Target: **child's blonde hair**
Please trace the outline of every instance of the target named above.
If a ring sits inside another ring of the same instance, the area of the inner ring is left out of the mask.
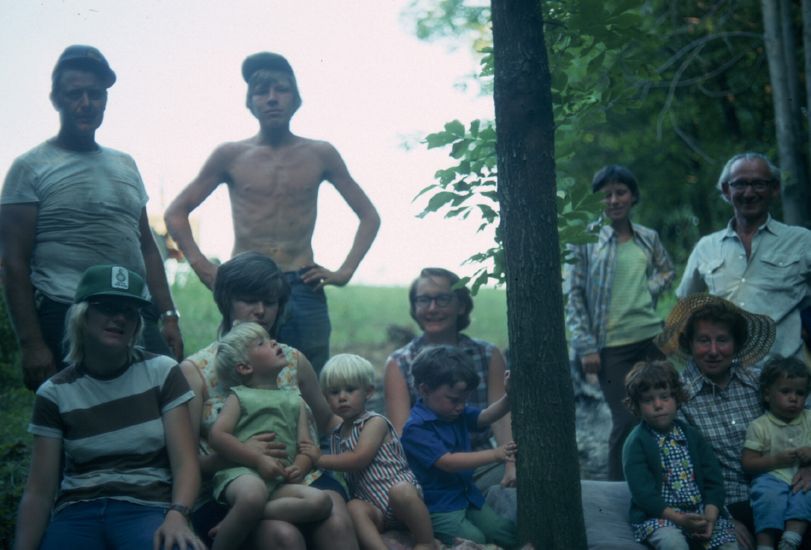
[[[363,357],[353,354],[338,354],[329,359],[323,368],[320,374],[320,384],[323,391],[336,387],[350,385],[367,388],[374,385],[375,376],[375,372],[371,363]]]
[[[217,365],[217,372],[220,382],[227,388],[245,383],[245,378],[235,368],[240,364],[249,364],[250,345],[261,339],[269,340],[270,336],[262,326],[253,322],[244,322],[236,325],[226,334],[220,338],[216,355]]]

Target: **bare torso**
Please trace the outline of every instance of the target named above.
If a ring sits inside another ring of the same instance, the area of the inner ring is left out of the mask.
[[[317,214],[317,201],[319,186],[329,176],[325,158],[332,148],[324,142],[295,137],[290,143],[275,147],[260,143],[256,138],[224,145],[229,151],[229,162],[225,169],[231,202],[235,241],[233,254],[249,250],[261,252],[273,258],[283,271],[292,271],[315,263],[311,242]]]

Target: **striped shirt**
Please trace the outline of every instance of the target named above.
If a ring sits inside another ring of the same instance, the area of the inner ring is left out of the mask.
[[[488,394],[489,366],[496,347],[493,343],[478,339],[474,339],[459,333],[457,347],[461,349],[471,358],[476,371],[480,378],[479,386],[469,396],[467,404],[484,410],[488,405]],[[415,405],[419,397],[412,372],[412,366],[415,358],[423,350],[431,345],[426,342],[424,334],[415,338],[405,346],[394,351],[387,359],[387,363],[392,361],[396,362],[408,386],[411,406]],[[492,448],[491,439],[492,431],[489,427],[482,431],[471,434],[471,438],[473,450],[478,450]]]
[[[367,422],[374,417],[382,418],[387,423],[388,433],[370,464],[362,470],[345,474],[351,497],[359,499],[370,503],[382,511],[386,519],[391,519],[392,515],[389,509],[389,491],[396,483],[407,482],[419,488],[419,484],[409,466],[404,450],[391,422],[383,415],[368,411],[353,421],[351,433],[345,438],[341,436],[341,425],[332,432],[331,441],[331,453],[336,454],[353,451],[356,447],[362,430]]]
[[[734,363],[730,370],[731,377],[725,388],[721,388],[702,375],[695,363],[691,360],[682,374],[682,381],[689,398],[679,409],[679,417],[687,423],[697,428],[712,447],[721,465],[728,504],[748,500],[749,495],[748,479],[742,468],[741,458],[747,427],[753,420],[762,414],[757,380],[751,371]]]
[[[40,437],[61,439],[65,457],[64,474],[54,510],[76,502],[107,498],[129,501],[137,504],[167,506],[171,501],[172,478],[162,418],[166,412],[191,400],[194,395],[174,359],[137,350],[135,361],[121,373],[109,379],[95,378],[77,365],[70,365],[43,384],[38,390],[29,432]]]

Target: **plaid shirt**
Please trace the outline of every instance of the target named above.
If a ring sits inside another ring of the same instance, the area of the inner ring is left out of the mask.
[[[565,265],[564,282],[564,291],[568,298],[566,308],[566,323],[569,334],[573,358],[595,353],[606,345],[606,326],[611,296],[618,240],[612,227],[606,223],[600,231],[597,242],[569,247],[573,254],[574,262]],[[634,242],[641,248],[647,258],[648,288],[655,304],[661,293],[669,287],[675,276],[672,263],[656,231],[637,224],[631,224]]]
[[[760,401],[758,381],[752,372],[734,362],[730,370],[731,377],[726,387],[722,389],[702,375],[695,363],[692,359],[682,373],[682,380],[689,400],[681,406],[678,414],[683,421],[697,428],[713,448],[721,465],[727,499],[729,503],[745,501],[749,498],[748,479],[742,469],[741,456],[747,428],[750,422],[761,415],[763,411]]]

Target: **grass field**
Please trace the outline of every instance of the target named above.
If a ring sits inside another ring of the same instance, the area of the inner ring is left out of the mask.
[[[340,288],[330,286],[326,288],[332,326],[331,346],[334,352],[353,352],[354,346],[385,345],[387,338],[387,329],[391,324],[417,331],[417,326],[409,316],[407,287],[351,286]],[[182,315],[181,325],[187,354],[208,344],[215,338],[220,316],[208,290],[195,277],[190,277],[182,284],[176,283],[173,289],[174,298]],[[505,291],[498,289],[482,289],[476,297],[471,326],[466,332],[479,338],[488,339],[503,349],[507,343],[507,333]]]

